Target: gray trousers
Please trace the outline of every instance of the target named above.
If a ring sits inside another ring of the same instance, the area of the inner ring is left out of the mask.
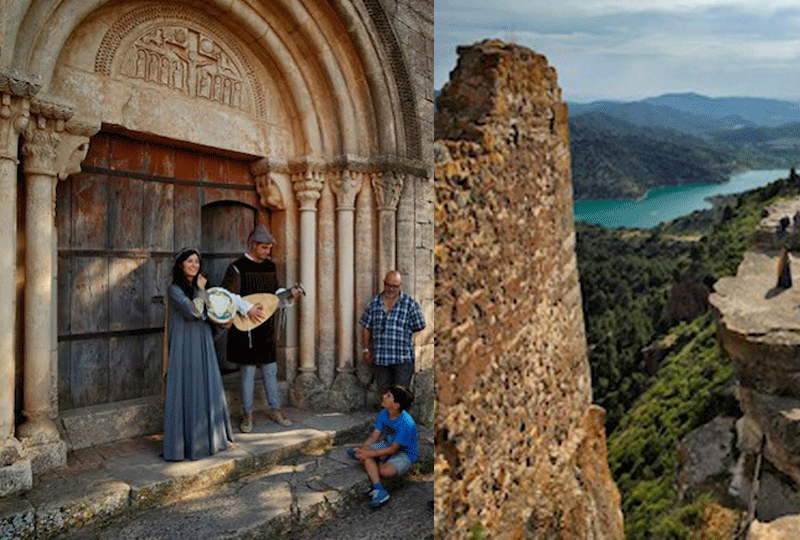
[[[414,362],[407,362],[405,363],[384,366],[378,365],[374,365],[377,390],[381,396],[388,391],[389,387],[396,384],[404,387],[411,392],[411,383],[414,372]]]

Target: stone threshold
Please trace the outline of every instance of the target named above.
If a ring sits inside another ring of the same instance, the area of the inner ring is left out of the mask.
[[[335,445],[358,442],[368,435],[375,417],[375,412],[312,412],[289,409],[286,414],[295,424],[290,427],[281,427],[256,411],[254,430],[249,434],[240,434],[235,426],[235,447],[198,461],[166,462],[161,457],[161,436],[147,436],[74,451],[68,455],[68,467],[42,475],[31,491],[0,498],[0,539],[80,538],[81,529],[88,526],[96,527],[115,517],[168,506],[183,499],[201,500],[200,494],[217,491],[222,493],[241,488],[241,479],[261,475],[266,483],[279,482],[279,488],[267,490],[274,505],[232,493],[229,503],[232,507],[257,504],[251,514],[259,517],[258,524],[270,523],[279,529],[315,507],[330,512],[329,504],[320,504],[340,497],[331,495],[329,487],[338,493],[359,480],[366,486],[365,475],[345,454],[342,447],[330,448]],[[308,487],[311,477],[295,485],[303,487],[293,494],[286,479],[298,474],[317,475],[324,490]],[[202,538],[221,538],[229,535],[217,530]],[[326,474],[319,477],[319,459],[324,461]],[[143,530],[143,535],[129,538],[158,538]],[[200,537],[193,532],[184,538]]]

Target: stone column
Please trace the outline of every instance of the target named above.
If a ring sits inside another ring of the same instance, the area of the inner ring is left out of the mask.
[[[355,301],[356,317],[358,318],[372,297],[376,292],[375,265],[374,208],[370,183],[371,175],[366,173],[361,175],[362,186],[356,200],[355,219]],[[354,362],[356,374],[362,386],[367,386],[371,380],[372,374],[371,367],[361,360],[361,355],[357,354]],[[355,329],[358,346],[360,349],[360,337],[361,327],[357,324]]]
[[[66,465],[66,445],[61,441],[53,419],[57,414],[57,404],[52,377],[57,359],[53,356],[54,328],[52,322],[56,315],[53,288],[55,269],[52,250],[55,234],[55,187],[58,180],[80,170],[80,163],[86,155],[90,135],[99,130],[99,126],[77,122],[67,125],[74,112],[74,106],[53,97],[38,96],[31,101],[32,120],[28,125],[23,146],[23,164],[26,185],[25,232],[26,249],[25,272],[24,369],[23,412],[26,417],[18,432],[35,473]]]
[[[294,379],[290,392],[290,398],[293,405],[299,408],[309,408],[312,404],[313,396],[322,391],[322,384],[315,373],[316,305],[317,282],[316,278],[317,210],[316,205],[321,193],[324,180],[324,173],[321,166],[304,163],[301,167],[301,171],[292,173],[293,188],[299,205],[300,223],[300,272],[301,282],[306,292],[305,296],[300,297],[300,341],[299,346],[300,364],[298,376]]]
[[[19,137],[28,127],[30,100],[39,89],[38,79],[15,72],[0,72],[0,275],[11,276],[16,275],[16,254],[17,176]],[[16,320],[15,293],[15,279],[0,280],[0,498],[12,493],[30,489],[32,482],[31,460],[22,458],[23,449],[14,432],[15,376],[15,324]]]
[[[374,173],[372,177],[372,184],[379,214],[378,221],[378,258],[379,262],[377,280],[382,280],[387,272],[396,268],[396,213],[398,204],[403,188],[403,176],[393,170],[380,173]]]
[[[251,164],[250,170],[254,177],[256,188],[261,206],[274,212],[279,211],[283,213],[281,220],[284,235],[278,240],[283,244],[285,251],[285,285],[290,286],[300,281],[297,271],[297,251],[298,247],[297,214],[297,208],[294,198],[285,197],[278,184],[291,189],[291,181],[286,181],[290,176],[285,162],[264,158]],[[285,365],[285,379],[290,385],[298,371],[297,358],[297,350],[298,344],[296,303],[291,303],[286,308],[285,345],[283,350]],[[273,218],[277,215],[273,213]]]
[[[337,375],[332,388],[343,397],[346,410],[361,409],[364,405],[364,393],[355,375],[354,369],[355,311],[355,199],[363,184],[362,173],[351,170],[344,170],[338,178],[333,182],[332,187],[337,199],[338,279],[339,300],[337,305],[338,335]]]
[[[325,387],[330,387],[333,381],[336,358],[336,319],[331,315],[335,313],[335,262],[336,252],[334,202],[330,182],[326,182],[322,189],[319,204],[318,235],[317,243],[318,247],[317,259],[319,276],[318,281],[318,338],[317,359],[318,375]]]
[[[395,268],[403,275],[403,290],[407,293],[416,298],[416,268],[415,253],[416,217],[415,213],[416,195],[416,187],[415,178],[409,174],[403,173],[396,173],[401,177],[404,188],[398,202],[396,216],[396,230],[397,234],[396,243],[396,257]]]
[[[66,465],[66,448],[52,419],[55,415],[52,406],[51,356],[52,330],[51,321],[55,312],[52,303],[52,283],[53,269],[51,248],[54,231],[56,168],[64,121],[73,115],[74,109],[66,105],[59,107],[50,101],[33,102],[34,121],[30,123],[26,132],[23,153],[26,188],[25,227],[26,254],[25,265],[24,375],[23,412],[27,420],[19,427],[19,435],[30,452],[34,472]]]

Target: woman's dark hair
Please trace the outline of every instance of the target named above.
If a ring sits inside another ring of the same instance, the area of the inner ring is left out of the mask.
[[[181,264],[192,255],[196,254],[199,259],[200,255],[196,249],[187,248],[182,250],[176,257],[172,272],[172,283],[179,285],[189,299],[194,299],[197,289],[197,278],[200,274],[200,272],[195,276],[191,283],[187,281]]]

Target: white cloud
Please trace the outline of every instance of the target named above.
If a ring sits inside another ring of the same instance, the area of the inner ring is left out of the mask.
[[[456,62],[455,45],[470,44],[485,38],[498,38],[519,43],[545,55],[557,71],[565,97],[587,94],[589,88],[593,96],[622,99],[635,95],[642,97],[666,92],[691,90],[716,95],[754,95],[792,99],[800,97],[800,7],[796,1],[770,0],[732,0],[722,3],[712,0],[680,0],[665,2],[630,0],[538,2],[532,6],[529,0],[498,0],[489,5],[483,0],[437,0],[435,32],[435,87],[441,87]]]

